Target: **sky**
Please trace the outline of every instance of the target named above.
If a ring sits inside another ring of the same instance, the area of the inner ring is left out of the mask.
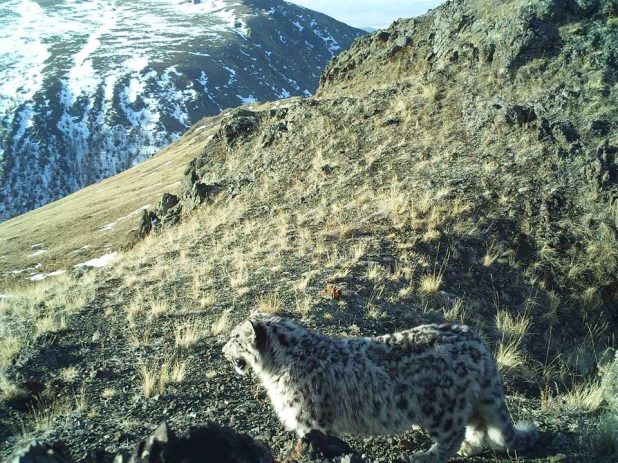
[[[289,0],[290,2],[321,12],[351,26],[362,28],[370,27],[375,29],[386,28],[397,19],[414,17],[420,15],[444,2],[444,0]]]

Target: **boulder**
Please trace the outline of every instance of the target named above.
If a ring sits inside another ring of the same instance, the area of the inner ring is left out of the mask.
[[[160,220],[154,212],[144,209],[142,213],[141,220],[140,231],[139,233],[141,238],[145,238],[147,236],[155,229],[160,225]]]
[[[219,132],[222,138],[228,147],[233,147],[236,143],[238,139],[246,137],[259,128],[259,121],[253,112],[245,110],[240,110],[235,112],[229,120],[222,122],[222,124]]]
[[[47,448],[37,441],[35,440],[16,446],[13,452],[6,461],[6,463],[67,463],[71,460],[64,455],[62,450],[58,447]]]
[[[150,437],[140,442],[130,455],[117,455],[113,463],[175,463],[179,462],[192,463],[272,463],[274,460],[269,449],[263,444],[244,434],[238,433],[231,428],[210,422],[205,425],[192,427],[182,437],[177,437],[165,422],[162,422]]]
[[[175,195],[165,192],[160,201],[155,208],[155,212],[161,220],[161,225],[177,225],[181,220],[181,216],[182,208],[179,197]]]
[[[217,183],[208,185],[200,182],[199,177],[194,169],[191,169],[185,176],[182,181],[178,191],[179,194],[189,211],[193,210],[223,189],[223,186]]]

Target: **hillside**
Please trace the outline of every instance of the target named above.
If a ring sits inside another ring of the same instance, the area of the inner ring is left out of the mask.
[[[77,2],[61,0],[43,2],[9,0],[0,2],[0,40],[5,46],[0,55],[0,221],[48,203],[86,186],[123,171],[148,158],[176,139],[203,116],[219,114],[222,109],[253,101],[264,101],[314,93],[322,70],[331,58],[350,45],[353,40],[364,33],[321,14],[280,0],[136,1],[101,1]],[[297,52],[290,55],[290,46]]]
[[[494,350],[505,381],[508,406],[516,419],[532,419],[541,430],[539,445],[519,456],[489,450],[467,462],[547,461],[614,462],[618,454],[618,365],[615,354],[618,242],[617,168],[618,136],[618,3],[614,1],[506,1],[462,0],[445,4],[421,17],[396,22],[388,29],[361,38],[325,68],[316,97],[244,106],[200,121],[164,152],[103,184],[110,189],[90,188],[0,226],[3,260],[0,361],[4,401],[0,407],[4,456],[24,437],[63,443],[76,461],[111,461],[115,452],[130,449],[165,419],[179,432],[210,419],[261,438],[279,459],[296,441],[278,422],[262,388],[251,378],[236,376],[220,352],[230,329],[254,308],[285,315],[315,330],[338,336],[379,335],[425,322],[464,321],[480,333]],[[84,261],[85,255],[67,256],[64,242],[91,244],[102,235],[101,226],[144,206],[163,224],[143,240],[135,242],[140,220],[129,216],[103,234],[117,257],[103,269],[84,268],[32,284],[22,274],[10,275],[41,242],[48,252],[29,258],[42,264],[36,271],[50,273]],[[364,460],[393,461],[430,443],[421,431],[392,437],[344,438]],[[68,209],[76,211],[73,230],[45,240],[48,222]],[[130,188],[147,181],[149,174],[162,184],[138,197]],[[126,190],[121,206],[113,202],[115,188]]]

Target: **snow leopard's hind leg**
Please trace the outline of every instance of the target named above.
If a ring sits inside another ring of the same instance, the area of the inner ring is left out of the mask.
[[[458,404],[454,402],[450,404],[444,404],[429,417],[430,418],[420,425],[429,435],[434,443],[427,452],[417,452],[410,457],[410,461],[414,463],[443,463],[447,461],[457,453],[465,439],[465,425],[468,421],[471,413],[471,406],[467,401],[463,401]]]
[[[478,410],[487,428],[487,436],[489,441],[494,448],[501,450],[523,450],[534,445],[538,439],[538,431],[532,422],[523,421],[513,425],[510,414],[505,402],[502,383],[499,377],[495,377],[497,378],[489,389],[487,396],[479,400],[477,404]]]
[[[443,463],[447,461],[456,454],[465,438],[465,432],[463,427],[446,433],[441,432],[435,433],[430,432],[429,435],[435,443],[425,452],[418,452],[411,455],[410,460],[411,463]]]
[[[463,456],[474,456],[480,454],[483,450],[487,435],[487,429],[484,421],[479,413],[475,411],[467,424],[466,429],[465,439],[458,452],[458,455]]]

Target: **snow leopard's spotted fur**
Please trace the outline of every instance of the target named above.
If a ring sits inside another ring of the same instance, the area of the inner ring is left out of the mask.
[[[464,325],[423,325],[409,330],[374,338],[336,339],[312,332],[288,320],[272,315],[256,314],[232,331],[231,338],[223,349],[224,355],[233,362],[239,373],[244,374],[250,366],[266,388],[277,415],[286,427],[302,436],[314,428],[326,433],[365,435],[390,434],[408,430],[414,425],[422,427],[435,442],[427,452],[415,453],[411,460],[417,462],[444,462],[458,452],[463,455],[474,455],[481,451],[486,438],[498,449],[520,450],[535,444],[538,432],[530,422],[513,426],[505,401],[502,384],[494,357],[483,340]]]

